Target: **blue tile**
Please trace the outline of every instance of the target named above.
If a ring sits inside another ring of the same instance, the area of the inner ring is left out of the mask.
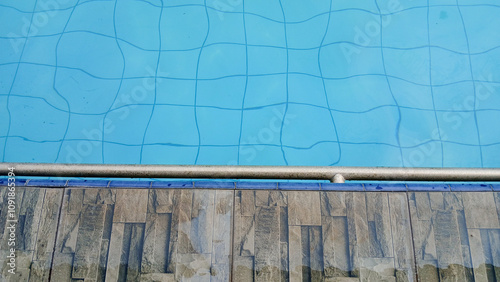
[[[321,183],[321,190],[324,191],[364,191],[364,189],[363,184],[353,183]]]
[[[491,185],[485,184],[476,183],[472,184],[467,184],[463,183],[465,184],[450,184],[451,190],[451,191],[462,192],[483,192],[492,191]]]
[[[261,190],[276,190],[278,186],[279,185],[275,182],[253,182],[247,181],[249,182],[236,182],[236,189],[242,189]]]
[[[318,183],[310,183],[304,182],[306,183],[286,182],[281,182],[283,183],[278,183],[278,189],[281,190],[306,190],[319,191],[320,189],[320,184]]]
[[[228,182],[208,181],[197,181],[195,182],[194,183],[194,187],[197,188],[210,188],[229,189],[235,189],[235,183],[233,182]]]
[[[152,188],[193,188],[193,182],[189,181],[154,181],[152,184]]]
[[[407,184],[408,188],[408,191],[419,192],[448,192],[451,190],[450,189],[449,185],[445,184],[437,184],[421,183],[423,184],[415,183],[409,183],[411,184]]]
[[[491,185],[493,190],[493,191],[500,192],[500,184],[495,184]]]
[[[404,184],[383,183],[381,183],[373,184],[375,183],[368,183],[370,184],[365,184],[365,190],[368,191],[378,191],[382,192],[393,191],[391,192],[400,191],[407,191],[406,185]]]
[[[148,188],[151,186],[151,182],[149,181],[112,181],[109,183],[109,187],[112,188],[118,187],[125,188]]]
[[[32,179],[25,185],[28,186],[47,187],[65,187],[67,182],[67,180],[56,180],[38,179]]]
[[[76,187],[101,187],[105,188],[108,187],[110,181],[108,180],[87,180],[76,179],[72,180],[69,180],[67,186]]]

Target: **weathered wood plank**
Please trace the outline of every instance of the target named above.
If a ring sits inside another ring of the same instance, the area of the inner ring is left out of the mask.
[[[176,268],[175,277],[177,281],[210,281],[211,275],[210,269],[211,267],[211,258],[210,254],[178,254],[177,259],[177,264]]]
[[[255,205],[256,207],[255,198],[255,191],[244,190],[243,191],[239,191],[235,192],[239,195],[239,200],[237,200],[239,204],[235,207],[239,207],[239,209],[235,209],[235,213],[238,214],[238,210],[240,215],[247,216],[253,216],[255,212]]]
[[[67,189],[69,196],[69,201],[67,207],[68,208],[67,213],[70,214],[80,214],[82,210],[83,204],[84,193],[84,189]]]
[[[51,262],[51,254],[54,249],[54,244],[59,217],[60,206],[63,194],[62,190],[58,189],[46,189],[38,228],[36,232],[36,242],[34,256],[34,260],[46,261],[50,266]]]
[[[179,244],[178,241],[181,207],[182,209],[181,202],[182,190],[176,189],[172,191],[173,195],[172,194],[173,202],[173,210],[171,218],[170,236],[169,241],[169,246],[167,258],[168,259],[167,268],[167,273],[175,273],[178,247]]]
[[[5,226],[8,218],[8,192],[7,187],[0,187],[0,192],[1,196],[0,201],[1,201],[0,208],[0,240],[2,240],[5,232],[6,230]],[[17,205],[23,201],[19,201],[21,202],[16,202]]]
[[[229,263],[225,264],[212,264],[210,268],[211,274],[211,276],[210,281],[225,282],[229,282],[230,280],[230,268]]]
[[[488,275],[486,267],[486,258],[485,253],[481,239],[480,229],[468,229],[470,249],[470,252],[472,261],[472,265],[474,269],[473,274],[474,272],[474,280],[480,282],[484,281],[488,282]]]
[[[6,258],[7,254],[2,254],[0,262],[0,267],[2,267],[0,274],[0,278],[6,281],[28,281],[30,273],[32,261],[33,251],[15,251],[16,259],[16,268],[14,274],[7,272],[11,268],[7,264]],[[8,277],[9,279],[5,279]]]
[[[131,232],[129,252],[127,264],[127,281],[140,281],[141,263],[141,259],[143,250],[144,232],[144,224],[131,224]]]
[[[27,188],[19,186],[16,186],[15,195],[15,211],[12,215],[8,208],[9,195],[12,195],[13,192],[9,191],[5,191],[3,200],[2,205],[4,207],[0,215],[0,227],[2,228],[0,231],[0,240],[6,239],[10,231],[6,228],[6,224],[9,219],[12,220],[11,216],[16,216],[20,219],[21,218],[20,213],[21,208],[25,192],[34,188]],[[17,235],[19,239],[19,234],[22,230],[21,228],[17,228]]]
[[[132,238],[132,229],[133,225],[131,224],[125,224],[122,245],[122,250],[120,258],[120,266],[118,274],[118,281],[127,281],[128,263]]]
[[[71,276],[73,259],[73,254],[58,253],[56,252],[55,256],[54,254],[54,259],[52,267],[52,271],[51,275],[52,281],[66,281],[71,280]]]
[[[500,281],[500,230],[496,229],[497,230],[488,230],[488,234],[491,251],[492,260],[492,264],[494,268],[495,277],[497,281]]]
[[[173,211],[174,198],[174,194],[172,190],[166,189],[151,189],[148,196],[149,197],[148,208],[149,213],[172,213]]]
[[[321,204],[321,214],[324,216],[346,216],[345,192],[320,192]]]
[[[388,196],[390,211],[390,219],[392,231],[392,241],[394,252],[394,259],[396,271],[401,270],[398,274],[398,280],[407,281],[414,281],[415,278],[413,244],[411,230],[410,217],[407,202],[407,196],[403,193],[389,193]]]
[[[309,254],[311,274],[311,281],[322,281],[323,277],[324,268],[323,267],[323,246],[322,231],[321,226],[313,226],[309,227]]]
[[[278,281],[281,275],[279,267],[281,263],[280,244],[280,231],[279,227],[280,207],[275,206],[273,207],[260,207],[256,209],[255,224],[255,262],[255,281]]]
[[[61,221],[59,229],[58,239],[56,243],[56,251],[63,253],[74,253],[76,249],[76,245],[79,227],[80,220],[81,214],[71,214],[63,212],[61,216]]]
[[[147,208],[148,200],[148,189],[116,189],[116,205],[115,203],[113,222],[134,223],[145,223],[146,219]]]
[[[459,234],[462,254],[463,261],[463,265],[465,270],[466,276],[466,281],[474,281],[473,273],[473,269],[471,257],[470,252],[469,242],[467,229],[465,215],[463,209],[461,210],[456,207],[450,207],[455,210],[456,210],[457,220],[459,230]],[[454,193],[459,195],[461,193]],[[460,198],[460,205],[461,203],[461,196]]]
[[[281,255],[280,260],[281,264],[280,265],[281,277],[280,281],[289,281],[289,259],[288,255],[289,251],[288,246],[288,242],[281,242],[280,245],[280,253]],[[288,232],[287,235],[288,237]]]
[[[232,221],[233,196],[234,191],[224,191],[215,191],[215,198],[214,223],[213,241],[212,264],[218,265],[223,269],[229,268],[230,261],[229,260],[231,253],[231,249]]]
[[[285,243],[289,242],[288,241],[288,211],[287,207],[280,207],[280,219],[279,223],[280,227],[280,242]]]
[[[302,257],[303,257],[302,250],[302,237],[301,228],[303,227],[297,226],[289,226],[289,270],[290,274],[289,277],[291,282],[303,282],[302,266],[303,268]]]
[[[359,282],[360,280],[359,278],[355,277],[327,277],[329,278],[325,278],[325,282]]]
[[[439,272],[441,281],[451,279],[451,277],[455,277],[459,281],[464,281],[466,278],[466,274],[463,265],[463,261],[459,235],[459,232],[457,220],[456,211],[437,211],[435,218],[434,225]]]
[[[383,252],[381,248],[381,246],[377,239],[377,233],[374,221],[368,221],[368,227],[370,243],[370,250],[369,257],[378,258],[384,257]],[[371,214],[371,212],[367,212],[368,216],[370,218],[369,214]],[[368,211],[370,211],[369,208]],[[372,216],[373,218],[373,213]]]
[[[28,250],[30,251],[35,249],[39,224],[41,219],[42,209],[44,201],[45,191],[44,189],[25,189],[24,195],[20,209],[19,215],[25,215],[24,220],[23,229],[20,235],[17,243],[18,243],[19,250]],[[20,225],[16,228],[19,229]]]
[[[323,250],[324,272],[326,277],[348,277],[350,269],[349,264],[349,249],[347,229],[347,221],[345,217],[335,217],[323,216],[322,224],[323,238]]]
[[[98,190],[98,194],[96,199],[96,203],[99,204],[103,204],[114,205],[116,201],[116,189],[113,189],[106,188],[102,189],[96,189]]]
[[[309,227],[305,226],[301,226],[301,237],[302,243],[301,241],[302,249],[302,276],[304,281],[311,281],[312,279],[311,274],[310,253]]]
[[[236,231],[234,242],[235,240],[235,247],[234,251],[235,255],[242,256],[254,256],[255,252],[254,250],[255,242],[255,218],[248,216],[240,216],[235,218],[235,228],[236,226],[235,233]]]
[[[320,197],[319,192],[313,191],[290,191],[286,194],[288,194],[288,225],[314,225],[318,226],[321,225],[321,216]]]
[[[460,192],[445,192],[447,193],[443,193],[444,203],[444,209],[447,210],[454,210],[461,211],[464,209],[462,199],[462,193]]]
[[[360,258],[360,281],[364,282],[379,281],[396,281],[395,277],[395,273],[394,262],[393,258]]]
[[[193,195],[193,200],[191,218],[191,228],[190,237],[195,253],[212,253],[213,229],[214,225],[215,195],[215,190],[194,190]]]
[[[437,260],[437,256],[436,243],[434,232],[434,227],[432,221],[424,220],[416,220],[413,224],[413,235],[415,247],[417,262],[421,260]]]
[[[167,256],[169,248],[170,229],[171,221],[171,214],[164,214],[148,213],[146,224],[144,246],[142,258],[142,266],[141,268],[143,273],[163,273],[167,271]]]
[[[417,272],[418,274],[418,281],[421,282],[438,282],[440,281],[439,276],[439,274],[437,266],[437,261],[435,260],[429,261],[425,261],[421,260],[423,261],[419,261],[417,266],[418,270]]]
[[[430,196],[428,192],[415,192],[411,194],[413,194],[415,199],[416,211],[417,218],[414,219],[425,220],[431,220],[432,215],[431,204],[429,197]],[[436,194],[437,193],[432,193],[432,195]]]
[[[72,277],[78,279],[97,279],[99,262],[100,242],[102,237],[104,224],[105,212],[105,205],[85,205],[82,214],[81,223],[79,227],[73,268]]]
[[[249,257],[235,256],[233,261],[233,265],[232,278],[233,281],[250,282],[254,281],[254,266],[253,257]]]
[[[288,200],[287,193],[283,191],[269,191],[269,206],[279,206],[284,207],[288,205]]]
[[[346,194],[346,205],[347,219],[349,242],[349,249],[350,259],[349,264],[352,270],[351,273],[352,276],[359,277],[359,258],[364,258],[369,257],[370,249],[370,244],[365,197],[365,193],[356,193],[350,192]]]
[[[177,238],[178,242],[178,246],[177,252],[180,254],[196,253],[195,252],[193,245],[191,241],[192,207],[193,199],[193,194],[192,190],[182,190],[180,200],[178,212],[178,233]]]
[[[256,207],[265,206],[269,206],[269,195],[270,191],[264,190],[256,190],[255,193],[255,205]]]
[[[123,252],[123,243],[125,228],[125,223],[113,223],[112,228],[108,258],[107,262],[106,277],[106,281],[118,281],[120,272],[122,252]]]
[[[444,196],[442,192],[435,193],[433,192],[432,194],[428,193],[426,194],[429,194],[430,205],[432,210],[444,210]]]
[[[497,212],[497,214],[500,222],[500,192],[494,192],[493,194],[496,208]]]
[[[109,247],[109,239],[102,239],[101,242],[100,254],[99,259],[99,263],[98,276],[97,281],[105,281],[106,273],[106,267],[108,255]]]
[[[377,244],[382,252],[381,257],[394,257],[393,242],[392,238],[391,223],[391,216],[389,208],[388,195],[393,193],[377,192],[379,193],[371,193],[368,198],[374,199],[374,210],[368,210],[367,213],[369,214],[373,214],[374,218]]]
[[[50,258],[50,260],[35,260],[31,263],[30,272],[30,277],[29,281],[37,282],[40,281],[40,282],[45,281],[49,281],[49,274],[51,265],[52,253],[48,253],[44,256]]]
[[[84,190],[83,204],[97,204],[97,198],[99,193],[98,189],[84,189],[83,192]]]
[[[499,222],[498,215],[495,208],[495,203],[492,192],[463,192],[462,195],[466,220],[468,228],[487,228],[489,229],[500,228]]]
[[[144,274],[145,273],[141,274],[140,282],[175,282],[175,275],[172,273],[150,273]]]
[[[426,260],[437,260],[437,257],[435,244],[434,231],[431,220],[431,216],[426,216],[422,218],[429,218],[429,220],[419,220],[418,209],[418,202],[416,201],[417,197],[422,198],[421,193],[426,195],[429,193],[419,192],[413,192],[409,194],[409,202],[411,221],[412,219],[413,235],[412,233],[414,247],[415,251],[415,256],[417,265],[420,265],[420,262]]]

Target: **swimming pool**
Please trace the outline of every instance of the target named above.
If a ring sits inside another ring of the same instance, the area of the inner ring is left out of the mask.
[[[6,0],[0,6],[0,157],[5,162],[256,165],[316,165],[438,167],[500,167],[500,37],[498,33],[500,6],[492,0],[428,1],[393,0],[385,1],[351,1],[191,0],[181,1],[131,0],[113,1],[51,0],[20,1]]]

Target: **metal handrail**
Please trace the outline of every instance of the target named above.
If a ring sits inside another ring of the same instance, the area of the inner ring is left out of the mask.
[[[0,175],[7,175],[9,168],[14,167],[16,176],[45,177],[91,177],[114,178],[202,178],[225,179],[280,179],[329,180],[340,184],[346,180],[399,181],[446,181],[479,182],[500,181],[500,168],[407,168],[385,167],[351,167],[329,166],[223,166],[201,165],[123,165],[101,164],[69,164],[35,163],[0,163]]]

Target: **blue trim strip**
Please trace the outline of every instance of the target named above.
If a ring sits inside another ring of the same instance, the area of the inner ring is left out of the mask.
[[[150,188],[151,186],[151,181],[111,181],[109,184],[109,188]]]
[[[194,183],[194,188],[205,189],[209,188],[226,189],[235,189],[235,183],[233,182],[229,182],[209,181],[197,181],[195,182]]]
[[[408,190],[408,191],[413,192],[450,192],[451,190],[448,184],[428,184],[410,183],[412,184],[407,184]]]
[[[405,184],[382,183],[372,184],[374,183],[364,184],[366,192],[367,191],[374,192],[406,192],[407,188]]]
[[[363,192],[365,191],[364,186],[363,184],[353,183],[321,183],[321,190],[326,191],[336,191],[357,192]]]
[[[16,186],[25,186],[29,179],[19,178],[16,177],[15,182]],[[0,178],[0,186],[8,186],[8,178],[6,177],[4,178]]]
[[[151,188],[194,188],[194,186],[193,182],[189,181],[153,181],[152,184]]]
[[[29,179],[16,177],[16,186],[40,187],[74,187],[121,188],[186,188],[209,189],[233,189],[250,190],[296,190],[319,191],[363,191],[408,192],[487,192],[491,191],[500,192],[500,184],[462,183],[464,184],[428,183],[417,183],[413,182],[405,184],[399,183],[354,183],[290,182],[260,182],[244,181],[238,182],[216,181],[174,181],[164,180],[156,181],[132,180],[128,181],[120,180],[91,180],[79,179],[61,180],[39,179]],[[4,176],[0,176],[0,186],[8,186],[8,178]]]
[[[489,192],[493,191],[491,185],[485,184],[450,184],[451,190],[451,191],[456,192]]]
[[[313,191],[317,190],[321,190],[321,187],[319,183],[305,183],[287,182],[282,182],[278,183],[278,189],[281,190],[309,190]]]
[[[277,190],[278,188],[278,184],[274,182],[255,182],[244,181],[240,182],[236,182],[236,189],[240,189],[245,190],[247,189],[252,190]]]
[[[111,181],[107,180],[87,180],[75,179],[73,180],[69,180],[67,184],[67,187],[100,187],[105,188],[109,187],[109,185]]]
[[[30,186],[31,187],[35,186],[40,187],[66,187],[66,185],[68,181],[66,180],[54,180],[36,179],[32,179],[27,182],[26,186]]]

